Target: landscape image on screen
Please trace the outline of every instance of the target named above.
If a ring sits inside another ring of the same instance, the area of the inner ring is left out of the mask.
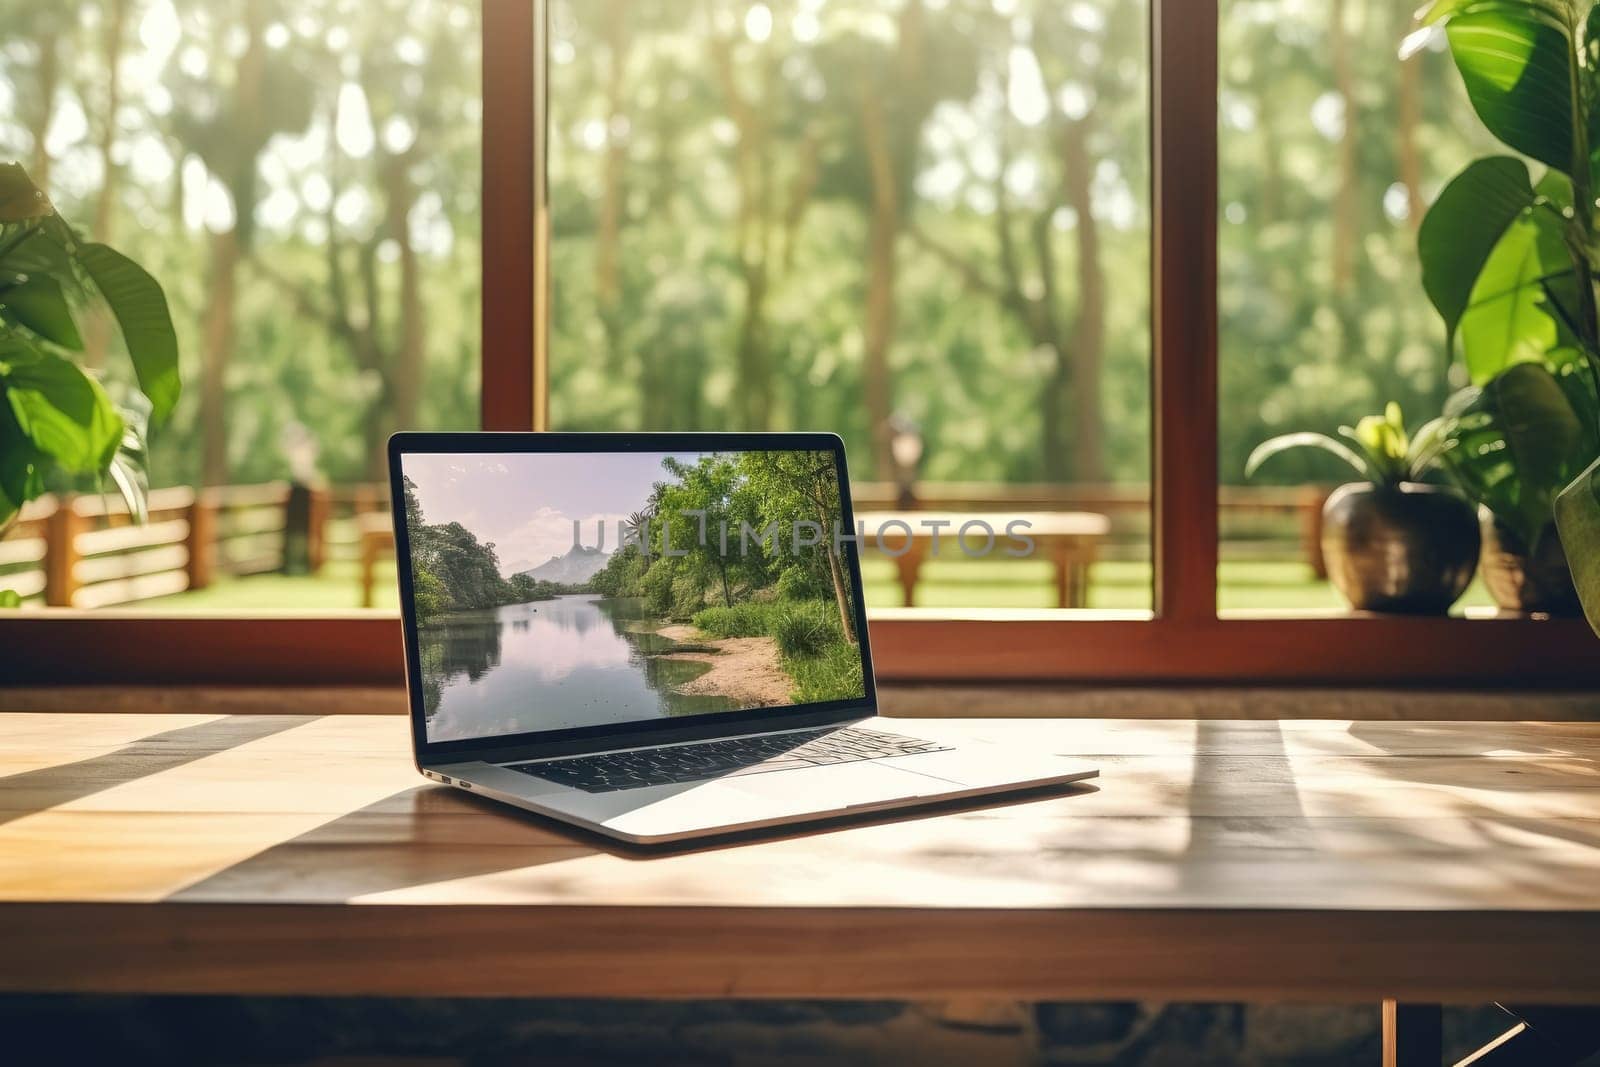
[[[750,451],[733,453],[418,454],[402,457],[402,475],[428,740],[446,741],[865,696],[851,573],[839,537],[841,514],[837,468],[831,452]]]

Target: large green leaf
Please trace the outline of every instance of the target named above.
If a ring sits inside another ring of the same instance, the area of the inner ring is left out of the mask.
[[[1586,615],[1595,633],[1600,634],[1600,460],[1596,460],[1557,495],[1554,505],[1554,513],[1570,570]]]
[[[3,380],[6,400],[20,430],[36,449],[66,471],[78,473],[102,473],[110,464],[123,438],[123,421],[101,386],[73,363],[52,354],[38,352],[32,360],[8,362]]]
[[[1450,434],[1455,445],[1444,455],[1445,466],[1463,489],[1533,545],[1551,519],[1554,496],[1572,479],[1581,463],[1587,441],[1586,427],[1555,376],[1541,363],[1514,364],[1484,386],[1465,389],[1453,397],[1445,412],[1455,420]]]
[[[19,323],[45,339],[72,350],[82,350],[83,344],[62,285],[52,277],[40,274],[31,276],[25,281],[0,292],[0,311],[7,319]]]
[[[1458,324],[1464,359],[1472,384],[1483,385],[1511,364],[1541,360],[1558,342],[1557,322],[1545,311],[1544,277],[1549,271],[1541,255],[1540,229],[1532,216],[1524,216],[1508,227],[1485,263],[1471,291],[1471,299]]]
[[[1477,114],[1491,133],[1510,148],[1570,174],[1573,163],[1573,118],[1572,23],[1569,12],[1560,5],[1513,0],[1483,0],[1456,6],[1446,26],[1451,52]]]
[[[165,420],[178,400],[180,389],[177,341],[165,295],[156,280],[138,264],[103,244],[89,243],[80,248],[77,258],[107,302],[119,324],[142,390],[152,403],[151,420],[158,425]]]
[[[1426,294],[1445,321],[1448,336],[1453,339],[1460,318],[1469,304],[1475,283],[1505,231],[1536,201],[1526,164],[1512,157],[1489,157],[1473,162],[1446,185],[1424,218],[1418,233],[1418,248]]]

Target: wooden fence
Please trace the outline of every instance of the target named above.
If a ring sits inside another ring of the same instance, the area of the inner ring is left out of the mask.
[[[0,589],[12,589],[30,603],[77,608],[105,607],[206,588],[219,577],[290,571],[318,573],[328,561],[362,564],[362,529],[388,514],[387,486],[375,484],[310,489],[275,483],[197,489],[182,487],[155,490],[150,497],[148,522],[136,525],[119,499],[95,495],[41,499],[27,505],[17,526],[0,544]],[[1109,515],[1113,525],[1105,558],[1148,558],[1149,498],[1146,486],[1041,485],[949,482],[918,484],[915,505],[928,509],[992,511],[1089,511]],[[1225,547],[1236,555],[1303,558],[1323,577],[1320,547],[1321,507],[1327,492],[1321,488],[1223,487],[1220,502]],[[857,510],[891,510],[898,504],[895,485],[867,481],[852,486]]]
[[[356,547],[349,516],[387,510],[386,497],[379,486],[360,486],[336,490],[295,488],[281,482],[207,488],[173,487],[150,493],[148,521],[136,524],[120,499],[97,495],[42,498],[27,505],[12,533],[0,542],[0,589],[12,589],[26,601],[54,607],[92,608],[119,605],[208,587],[220,576],[237,577],[296,569],[315,574],[329,559],[354,558]]]

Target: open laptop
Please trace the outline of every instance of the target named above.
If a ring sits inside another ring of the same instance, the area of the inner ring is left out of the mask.
[[[399,433],[389,440],[389,458],[414,750],[417,766],[428,778],[626,841],[653,843],[1071,782],[1097,774],[1081,761],[979,740],[947,741],[934,727],[879,718],[843,444],[835,434],[723,434]]]

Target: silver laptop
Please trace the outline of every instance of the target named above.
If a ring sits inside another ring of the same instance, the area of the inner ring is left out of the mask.
[[[626,841],[653,843],[1047,786],[1092,777],[1097,771],[1078,760],[941,733],[936,725],[878,718],[858,553],[862,532],[853,520],[842,441],[830,433],[711,434],[400,433],[388,449],[416,766],[430,779]]]

